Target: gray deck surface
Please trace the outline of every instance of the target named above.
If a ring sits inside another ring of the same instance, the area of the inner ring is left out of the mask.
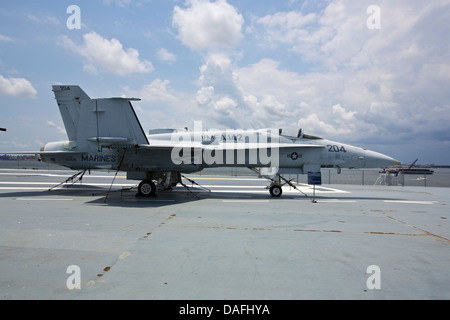
[[[107,194],[114,174],[95,172],[85,176],[82,183],[46,191],[71,175],[71,171],[0,169],[0,299],[289,299],[450,299],[450,197],[448,188],[325,185],[316,187],[316,203],[311,202],[312,186],[299,185],[308,196],[286,187],[280,199],[269,196],[267,180],[250,177],[188,176],[212,191],[194,188],[192,194],[181,186],[172,191],[159,192],[157,198],[136,198],[136,189],[124,190],[119,189],[137,185],[119,174],[107,198]],[[67,267],[78,265],[81,271],[81,289],[68,290],[66,283],[68,278]],[[381,289],[369,289],[366,283],[371,274],[365,272],[372,264],[380,267]]]

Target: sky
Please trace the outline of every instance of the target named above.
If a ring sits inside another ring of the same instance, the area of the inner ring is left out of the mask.
[[[79,85],[91,98],[134,97],[143,99],[132,104],[144,129],[193,127],[195,121],[202,121],[203,129],[301,128],[307,133],[381,152],[408,164],[418,158],[421,164],[450,164],[450,0],[317,0],[216,0],[93,0],[89,1],[39,0],[0,0],[0,127],[8,129],[0,134],[0,151],[37,151],[44,142],[68,140],[51,87],[55,84]]]

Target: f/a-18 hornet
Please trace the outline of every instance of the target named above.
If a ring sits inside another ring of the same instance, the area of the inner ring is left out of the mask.
[[[202,123],[195,122],[194,131],[166,129],[150,130],[148,136],[144,132],[131,103],[141,99],[129,98],[113,98],[91,99],[79,86],[69,85],[54,85],[53,89],[69,140],[44,144],[38,153],[43,161],[60,165],[82,172],[92,169],[123,171],[127,173],[127,180],[141,180],[138,186],[138,194],[142,196],[151,196],[155,194],[157,185],[164,189],[169,189],[182,182],[181,175],[200,171],[205,168],[216,167],[247,167],[269,178],[272,182],[269,188],[271,196],[278,197],[282,194],[282,184],[289,183],[282,174],[306,174],[310,172],[320,172],[320,168],[382,168],[400,164],[395,159],[376,152],[302,133],[301,129],[294,134],[283,133],[282,129],[236,130],[198,130]]]

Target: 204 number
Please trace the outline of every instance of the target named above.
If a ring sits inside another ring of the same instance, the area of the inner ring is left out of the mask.
[[[346,153],[347,152],[344,146],[332,145],[327,145],[328,149],[328,152],[342,152]]]

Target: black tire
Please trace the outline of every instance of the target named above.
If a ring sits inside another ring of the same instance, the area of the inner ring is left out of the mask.
[[[156,187],[154,183],[150,180],[143,180],[138,186],[138,193],[140,196],[147,197],[152,196],[154,195],[156,191]]]
[[[274,197],[281,197],[282,193],[282,189],[281,186],[277,185],[272,185],[269,190],[271,195]]]

